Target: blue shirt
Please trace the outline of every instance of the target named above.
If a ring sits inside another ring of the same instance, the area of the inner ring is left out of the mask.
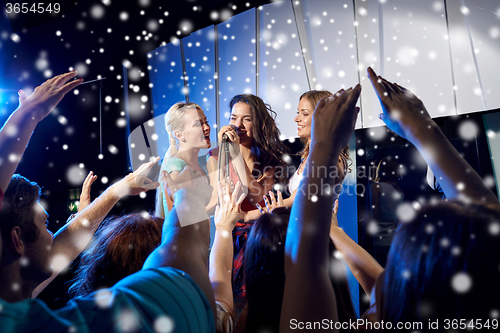
[[[55,311],[50,310],[42,301],[35,299],[24,300],[16,303],[8,303],[0,299],[0,329],[1,333],[14,332],[66,332],[70,333],[111,332],[184,332],[188,333],[215,332],[215,327],[213,315],[210,305],[200,288],[196,284],[185,272],[169,267],[143,270],[125,278],[111,288],[97,291],[86,297],[68,302],[66,307]]]

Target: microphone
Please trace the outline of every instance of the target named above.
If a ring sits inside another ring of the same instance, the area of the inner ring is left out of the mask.
[[[222,142],[228,142],[229,140],[229,136],[228,138],[227,132],[223,134],[222,138]],[[236,132],[237,127],[234,125],[228,125],[232,127],[233,127],[233,128]]]

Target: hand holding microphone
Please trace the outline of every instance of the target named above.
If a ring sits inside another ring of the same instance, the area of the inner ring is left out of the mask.
[[[218,135],[219,141],[221,146],[223,146],[223,150],[225,155],[225,163],[226,175],[229,175],[230,170],[229,169],[229,165],[228,161],[230,160],[230,155],[237,156],[239,152],[239,137],[236,132],[237,126],[230,124],[232,125],[227,125],[222,127]],[[221,163],[221,158],[219,159],[219,169],[220,171],[222,166]],[[233,153],[231,155],[230,149]],[[234,144],[228,144],[232,142]],[[221,157],[222,155],[218,155]]]
[[[222,127],[220,132],[223,133],[221,141],[224,142],[232,142],[236,143],[236,139],[239,138],[236,132],[237,127],[234,125],[228,125],[223,127]],[[234,132],[234,133],[232,132],[233,130]]]

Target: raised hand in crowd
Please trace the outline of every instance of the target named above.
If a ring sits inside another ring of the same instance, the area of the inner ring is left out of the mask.
[[[78,208],[77,213],[72,214],[68,217],[67,222],[71,221],[74,217],[88,206],[91,202],[91,195],[90,197],[91,186],[97,178],[97,176],[93,174],[93,171],[90,171],[83,183],[79,201],[78,204]]]
[[[50,255],[50,259],[53,270],[52,276],[39,285],[32,293],[32,297],[36,297],[50,282],[74,260],[88,244],[91,238],[105,217],[117,202],[126,195],[137,195],[142,192],[146,192],[159,186],[159,182],[153,182],[146,177],[148,173],[159,160],[159,156],[151,161],[143,164],[135,171],[129,174],[119,181],[109,187],[97,198],[55,233]],[[90,172],[84,183],[82,193],[85,192],[84,199],[90,201],[90,186],[95,179]]]
[[[490,310],[496,306],[500,291],[497,285],[499,274],[498,234],[491,231],[498,220],[500,206],[496,197],[476,172],[447,139],[435,122],[431,119],[422,102],[408,90],[379,76],[369,67],[369,77],[382,105],[381,118],[389,128],[408,140],[417,148],[438,180],[448,200],[429,204],[417,209],[411,223],[402,223],[392,242],[387,261],[386,269],[377,280],[375,289],[377,312],[379,321],[395,323],[402,322],[431,321],[435,319],[460,318],[474,318],[479,321],[491,319]],[[462,274],[472,283],[466,291],[459,291],[453,281]],[[454,252],[445,250],[448,243],[453,245]],[[432,307],[422,311],[429,303],[432,299]],[[405,278],[409,271],[412,278]],[[459,255],[455,249],[460,249]]]
[[[242,213],[241,208],[241,203],[244,199],[245,195],[243,192],[241,183],[239,181],[234,188],[233,192],[231,186],[228,182],[219,181],[218,184],[219,205],[216,206],[215,217],[215,224],[217,229],[228,231],[230,233],[241,216]]]
[[[368,68],[369,78],[380,100],[383,112],[380,117],[386,124],[388,128],[415,145],[439,181],[447,198],[452,199],[457,198],[498,203],[498,200],[481,178],[470,166],[447,139],[437,125],[430,117],[422,101],[410,91],[377,75],[372,68]],[[464,186],[456,186],[460,183]]]
[[[265,207],[263,207],[258,204],[256,204],[256,205],[259,210],[261,214],[268,213],[272,213],[273,210],[279,207],[285,207],[284,201],[283,198],[282,193],[279,189],[277,192],[277,199],[276,197],[272,191],[269,192],[269,200],[267,195],[264,195],[264,197]]]
[[[214,219],[216,228],[214,241],[210,255],[209,275],[214,293],[217,310],[217,318],[216,323],[218,332],[230,332],[235,323],[232,284],[233,246],[232,232],[236,223],[242,217],[241,204],[245,197],[241,183],[237,183],[232,193],[231,188],[227,182],[218,182],[218,190],[219,204],[216,208]]]
[[[325,191],[314,198],[309,198],[309,191],[310,185],[320,189],[327,185],[333,190],[337,181],[336,177],[326,179],[319,176],[317,172],[311,172],[313,167],[326,167],[336,164],[342,150],[348,143],[353,131],[359,109],[355,106],[361,92],[361,86],[357,85],[354,89],[350,88],[339,95],[322,99],[318,104],[313,114],[312,133],[310,153],[304,172],[306,176],[300,183],[290,217],[285,248],[286,252],[285,263],[286,282],[281,315],[280,332],[292,331],[290,323],[292,319],[305,322],[320,321],[327,317],[335,321],[338,317],[336,300],[334,291],[329,279],[329,265],[328,261],[329,235],[333,202],[332,191]]]
[[[163,226],[161,245],[149,256],[144,265],[143,269],[162,267],[172,267],[186,272],[196,283],[201,289],[207,298],[215,317],[215,304],[213,291],[208,274],[208,256],[210,241],[210,220],[205,208],[211,197],[212,188],[205,177],[201,177],[198,172],[187,166],[175,179],[171,178],[167,172],[162,172],[163,181],[166,192],[170,192],[174,200],[173,208],[166,217]]]
[[[75,70],[74,71],[56,76],[46,81],[41,85],[36,88],[32,94],[28,96],[24,91],[19,90],[19,106],[11,115],[0,131],[0,190],[4,193],[17,167],[30,139],[31,135],[38,123],[48,115],[67,93],[83,82],[83,79],[67,82],[78,74]]]
[[[95,176],[91,170],[84,181],[81,192],[80,197],[78,209],[77,213],[83,211],[86,207],[90,205],[92,201],[91,198],[90,191],[91,193],[91,187],[97,178],[97,174]]]

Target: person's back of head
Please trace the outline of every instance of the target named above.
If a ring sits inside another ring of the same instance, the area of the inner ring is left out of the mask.
[[[427,319],[484,319],[493,318],[495,309],[498,312],[498,299],[500,299],[500,288],[497,283],[500,279],[500,253],[498,245],[500,241],[500,212],[497,207],[478,204],[468,204],[458,201],[448,201],[422,208],[412,221],[401,226],[395,237],[390,250],[383,286],[382,300],[377,300],[380,319],[393,322],[418,321],[427,323]]]
[[[2,237],[2,252],[0,278],[2,284],[12,286],[11,288],[4,288],[0,290],[0,297],[8,301],[13,302],[29,298],[34,289],[53,274],[53,270],[50,264],[50,252],[54,235],[47,228],[47,222],[48,215],[39,202],[41,192],[38,185],[22,176],[14,174],[5,192],[4,201],[4,206],[0,213],[0,225]]]
[[[18,174],[14,174],[8,187],[4,194],[4,206],[0,213],[0,225],[1,233],[4,238],[8,238],[12,229],[16,226],[20,227],[23,233],[23,240],[29,242],[33,242],[37,240],[39,236],[39,231],[34,222],[35,212],[35,206],[39,199],[41,194],[40,188],[37,184]]]
[[[285,254],[284,248],[290,213],[290,208],[277,208],[270,214],[264,214],[255,222],[248,236],[245,251],[244,276],[248,306],[248,315],[246,319],[247,327],[246,332],[279,332],[279,324],[285,284],[285,274],[284,270]],[[330,242],[330,272],[332,285],[337,296],[339,316],[339,321],[347,321],[356,319],[346,278],[343,263],[333,255],[335,248],[332,242]]]
[[[72,284],[68,290],[73,297],[83,297],[98,289],[110,287],[122,279],[140,270],[149,255],[161,242],[163,219],[136,213],[109,219],[102,223],[88,248],[82,253],[79,266]]]
[[[284,266],[284,251],[289,209],[276,209],[272,214],[265,214],[256,221],[249,233],[245,249],[244,278],[248,305],[247,332],[279,332],[279,321],[284,290],[285,277]]]

